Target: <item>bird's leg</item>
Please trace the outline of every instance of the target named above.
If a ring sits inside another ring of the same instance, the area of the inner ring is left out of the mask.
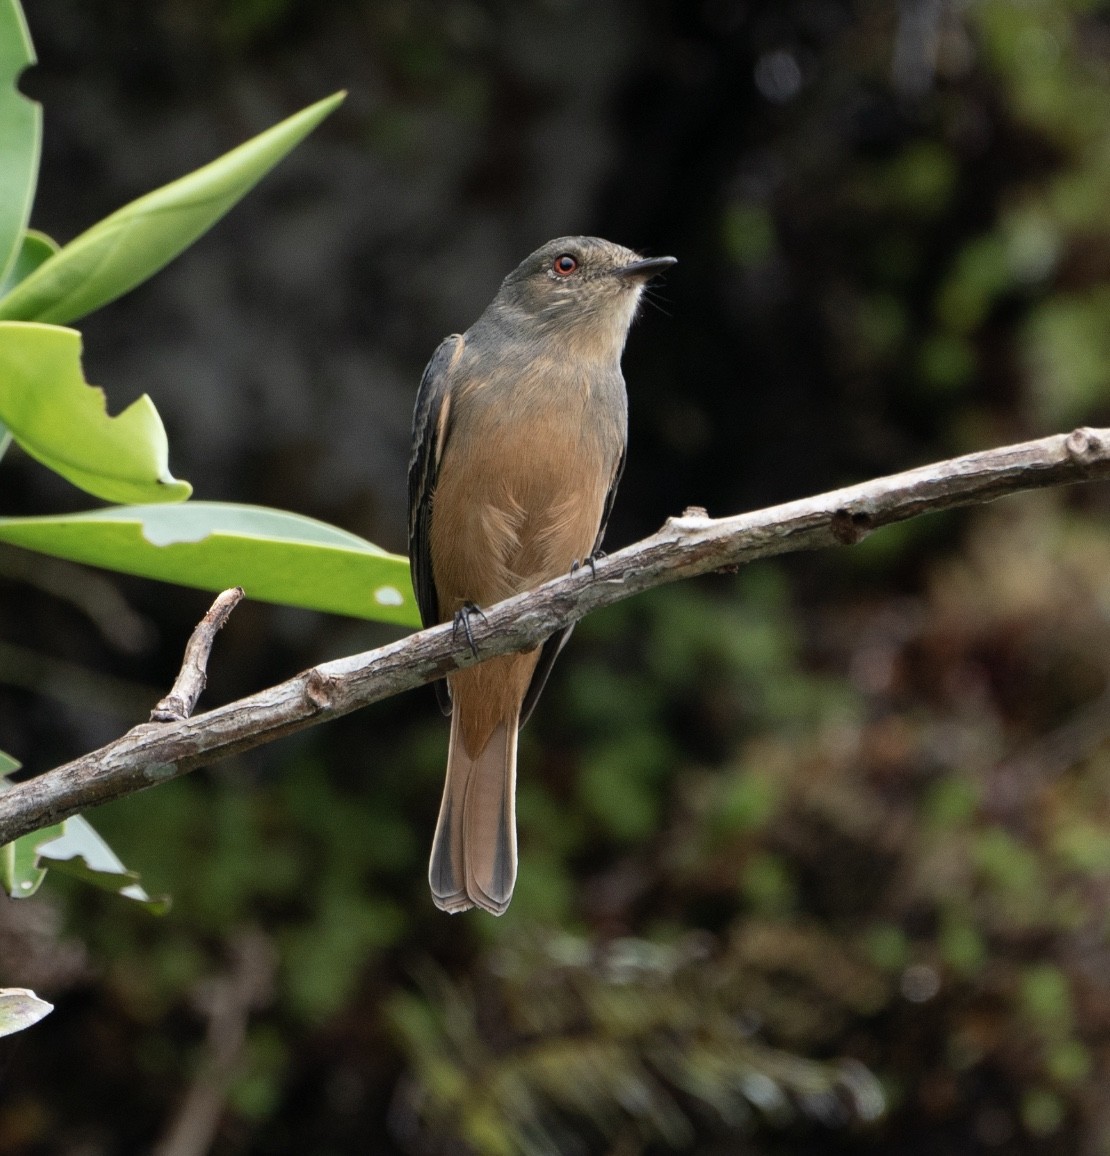
[[[473,636],[470,624],[470,616],[476,614],[486,621],[486,616],[479,606],[472,602],[466,602],[454,613],[452,635],[453,639],[457,638],[459,630],[462,630],[473,656],[478,658],[478,651]]]

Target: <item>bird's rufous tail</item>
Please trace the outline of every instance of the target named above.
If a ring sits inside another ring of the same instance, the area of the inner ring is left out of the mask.
[[[434,901],[440,909],[454,913],[477,906],[495,915],[503,914],[511,899],[517,871],[515,792],[518,718],[497,724],[483,750],[474,758],[467,751],[460,729],[461,712],[457,704],[453,712],[446,778],[429,867],[429,880]]]

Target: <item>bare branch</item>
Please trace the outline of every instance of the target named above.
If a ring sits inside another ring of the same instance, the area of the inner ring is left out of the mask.
[[[595,574],[587,567],[485,610],[484,618],[472,623],[479,659],[532,647],[555,631],[600,608],[659,585],[778,554],[857,542],[875,529],[933,511],[983,502],[1023,490],[1110,478],[1110,429],[1084,430],[969,455],[756,512],[715,520],[696,510],[669,520],[657,534],[598,561]],[[203,765],[341,715],[435,679],[475,661],[466,641],[454,638],[449,624],[420,632],[374,651],[321,664],[283,683],[194,717],[163,724],[142,724],[108,745],[0,794],[0,845],[94,805],[170,780]]]
[[[151,722],[177,722],[189,717],[207,683],[207,665],[216,634],[226,622],[232,611],[245,596],[241,586],[222,591],[193,632],[186,646],[182,665],[171,691],[155,706],[150,716]]]

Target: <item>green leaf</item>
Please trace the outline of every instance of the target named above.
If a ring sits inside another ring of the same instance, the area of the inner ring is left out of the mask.
[[[66,245],[0,300],[0,318],[65,324],[117,298],[154,274],[204,233],[239,201],[266,173],[341,103],[346,93],[341,92],[312,105],[205,166],[121,208]]]
[[[0,280],[0,297],[26,278],[55,253],[59,251],[59,246],[47,235],[36,230],[27,230],[15,252],[14,260],[5,277]]]
[[[48,868],[52,867],[99,887],[140,903],[158,915],[168,910],[169,901],[165,898],[152,899],[140,885],[138,874],[126,868],[110,847],[82,816],[72,816],[62,822],[27,834],[0,848],[0,887],[14,899],[32,897],[42,884]],[[5,775],[20,766],[17,761],[0,752],[0,791],[8,789]]]
[[[169,909],[169,900],[165,897],[152,899],[139,883],[139,875],[127,869],[110,847],[82,816],[73,816],[61,823],[61,830],[52,838],[40,841],[37,849],[40,867],[51,867],[91,884],[142,904],[155,914],[161,914]]]
[[[45,829],[30,833],[0,847],[0,886],[11,898],[28,898],[35,894],[45,877],[46,871],[38,865],[37,845],[61,833],[63,825],[57,824]],[[8,788],[6,776],[21,766],[19,761],[0,751],[0,793]]]
[[[37,182],[41,145],[42,111],[40,106],[21,94],[16,86],[20,74],[36,60],[34,51],[22,12],[17,0],[0,0],[0,284],[4,283],[9,269],[20,251],[21,239],[28,220]]]
[[[179,505],[116,507],[77,514],[22,518],[0,518],[0,541],[64,558],[147,577],[215,591],[239,584],[254,599],[409,626],[420,625],[406,558],[386,552],[352,534],[316,520],[269,508],[212,502],[191,502]]]
[[[9,1035],[32,1026],[53,1010],[53,1005],[39,998],[32,990],[20,988],[0,988],[0,1037]]]
[[[38,845],[62,833],[61,824],[25,835],[0,848],[0,885],[7,894],[14,899],[29,898],[37,892],[46,874],[46,869],[39,864]]]
[[[174,479],[168,470],[168,444],[163,426],[151,401],[145,394],[116,417],[107,415],[105,394],[85,383],[81,368],[81,337],[75,330],[33,323],[0,322],[0,418],[26,452],[77,486],[105,500],[117,502],[171,502],[184,500],[191,492],[190,484]]]

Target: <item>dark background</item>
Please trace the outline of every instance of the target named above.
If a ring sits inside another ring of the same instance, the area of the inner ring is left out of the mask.
[[[434,911],[424,882],[447,739],[430,691],[409,695],[97,812],[92,821],[175,909],[162,920],[52,876],[35,900],[0,903],[0,982],[31,986],[58,1006],[37,1028],[0,1042],[0,1151],[23,1156],[388,1153],[1106,1152],[1110,1009],[1106,911],[1110,879],[1110,550],[1106,487],[1084,487],[911,522],[852,549],[761,565],[636,599],[582,623],[521,743],[519,894],[503,920]],[[551,236],[582,231],[677,259],[629,338],[630,457],[606,545],[630,543],[691,503],[730,514],[960,453],[1110,420],[1110,8],[1093,2],[478,0],[28,0],[27,17],[41,62],[21,83],[45,107],[44,161],[32,224],[60,240],[341,86],[347,103],[215,229],[159,276],[84,324],[86,377],[105,388],[113,412],[147,391],[168,426],[172,469],[203,498],[268,504],[326,519],[403,553],[409,417],[422,366],[442,335],[467,327],[518,260]],[[0,554],[0,745],[37,773],[119,735],[165,693],[208,597],[9,551]],[[204,703],[214,705],[396,635],[383,627],[247,602],[219,637]],[[13,450],[3,462],[4,513],[84,508],[88,499]],[[868,1120],[872,1075],[882,1084],[886,1113]]]

